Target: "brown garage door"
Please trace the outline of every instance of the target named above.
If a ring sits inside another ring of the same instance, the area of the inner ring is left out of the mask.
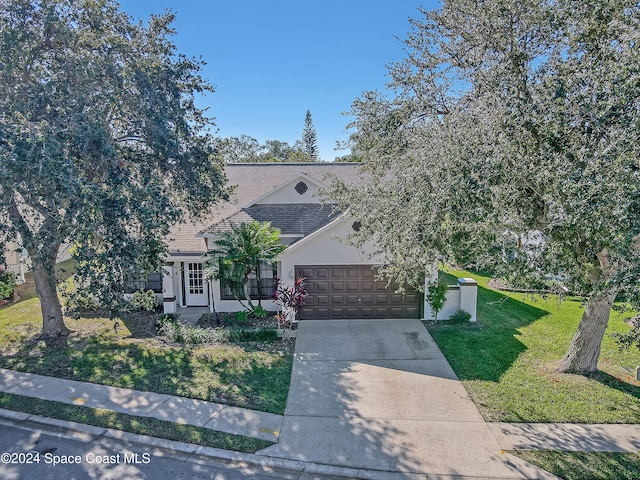
[[[397,287],[393,284],[387,289],[385,281],[376,281],[376,271],[369,265],[335,265],[333,266],[296,266],[296,277],[304,277],[308,296],[303,307],[298,315],[298,319],[338,319],[361,318],[420,318],[420,306],[423,296],[412,288],[404,295],[395,292]]]

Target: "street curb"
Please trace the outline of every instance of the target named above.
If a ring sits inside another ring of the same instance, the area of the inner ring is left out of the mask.
[[[183,455],[210,458],[230,464],[246,464],[293,472],[345,478],[370,480],[403,479],[461,479],[465,477],[435,476],[424,474],[417,474],[390,472],[349,468],[281,458],[263,455],[231,451],[189,443],[148,436],[90,425],[4,409],[0,409],[0,424],[23,427],[32,430],[38,430],[44,427],[51,430],[58,430],[49,433],[88,442],[101,438],[106,438],[133,443],[141,446],[165,449]]]
[[[37,431],[47,429],[47,433],[86,442],[90,442],[100,438],[104,438],[127,442],[144,447],[157,448],[169,451],[184,460],[204,465],[207,458],[223,463],[232,468],[252,466],[276,473],[277,470],[292,479],[304,478],[311,480],[316,475],[338,479],[387,480],[479,480],[478,477],[421,473],[408,473],[350,468],[248,453],[232,451],[143,435],[42,416],[4,409],[0,409],[0,425],[15,426]],[[507,477],[500,480],[509,480]],[[547,476],[541,478],[551,478]]]

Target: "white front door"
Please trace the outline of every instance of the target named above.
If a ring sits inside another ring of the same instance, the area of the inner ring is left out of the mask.
[[[185,264],[185,273],[184,277],[185,281],[185,302],[186,306],[208,306],[208,292],[203,270],[203,264],[199,262],[189,262]]]

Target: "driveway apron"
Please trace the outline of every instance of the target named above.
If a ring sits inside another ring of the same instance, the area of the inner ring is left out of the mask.
[[[299,322],[291,384],[279,443],[260,451],[259,454],[324,464],[387,472],[490,478],[556,478],[549,474],[501,451],[499,444],[441,352],[420,320],[320,320]]]

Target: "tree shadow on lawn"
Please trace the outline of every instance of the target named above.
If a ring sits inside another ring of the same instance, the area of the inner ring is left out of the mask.
[[[589,378],[598,382],[606,386],[617,390],[623,393],[628,394],[636,398],[640,399],[640,388],[630,383],[621,380],[601,370],[600,370],[587,376]],[[640,411],[640,404],[638,408]]]
[[[46,348],[44,343],[33,339],[25,341],[20,350],[9,355],[0,355],[0,367],[43,375],[112,386],[175,395],[184,395],[188,392],[186,386],[192,381],[194,374],[190,349],[178,348],[149,348],[133,343],[122,344],[97,338],[85,339],[76,339],[68,338],[67,344]]]
[[[525,327],[547,315],[548,311],[526,304],[502,293],[478,286],[477,317],[477,324],[470,324],[462,326],[447,325],[445,320],[442,325],[429,326],[430,332],[460,380],[483,380],[497,382],[527,348],[518,338],[520,328]]]

